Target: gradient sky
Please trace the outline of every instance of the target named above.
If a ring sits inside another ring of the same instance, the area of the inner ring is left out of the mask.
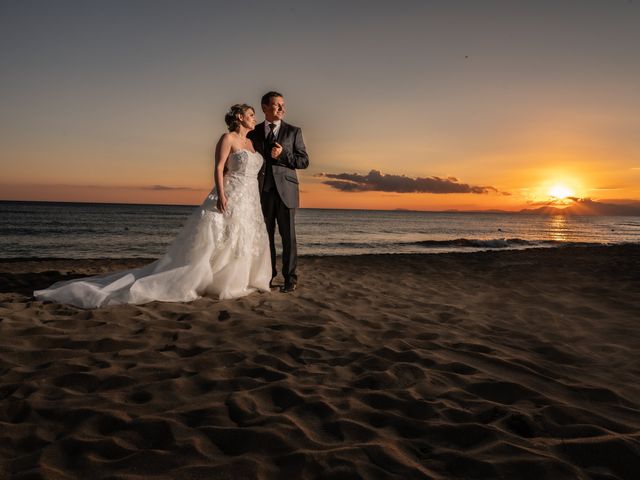
[[[577,196],[599,200],[640,200],[640,2],[626,0],[480,1],[244,1],[61,1],[0,0],[0,172],[0,199],[198,204],[213,185],[213,147],[224,129],[223,114],[232,103],[247,102],[259,108],[260,95],[271,88],[285,93],[289,122],[302,127],[312,162],[301,175],[303,207],[442,210],[447,209],[518,209],[549,200],[549,187],[561,183]]]

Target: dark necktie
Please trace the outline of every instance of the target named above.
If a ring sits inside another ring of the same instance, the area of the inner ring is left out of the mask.
[[[276,124],[272,123],[269,124],[270,131],[267,137],[267,140],[268,148],[271,149],[273,143],[275,143],[275,136],[274,132],[276,127]]]
[[[273,123],[269,123],[270,130],[265,141],[264,148],[265,160],[267,158],[265,175],[263,187],[263,191],[269,191],[274,186],[274,182],[272,169],[272,165],[271,150],[276,140],[274,131],[277,125]]]

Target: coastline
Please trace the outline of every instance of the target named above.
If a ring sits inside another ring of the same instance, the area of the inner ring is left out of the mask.
[[[58,478],[313,478],[442,478],[630,479],[640,477],[640,335],[636,317],[640,310],[640,244],[453,253],[304,256],[300,258],[300,289],[292,294],[256,294],[237,300],[202,298],[190,303],[156,303],[91,310],[34,301],[29,292],[60,280],[144,265],[153,259],[0,259],[0,396],[1,408],[0,476]]]

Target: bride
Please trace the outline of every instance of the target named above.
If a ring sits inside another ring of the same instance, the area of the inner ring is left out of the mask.
[[[263,162],[262,156],[256,152],[246,135],[256,124],[254,108],[246,104],[235,104],[224,117],[230,133],[223,134],[216,147],[215,160],[215,187],[200,206],[192,213],[164,256],[150,264],[140,268],[56,283],[48,288],[33,292],[36,299],[69,304],[84,308],[91,308],[121,304],[141,304],[153,301],[186,302],[207,294],[223,299],[237,298],[258,291],[268,291],[272,272],[268,237],[260,205],[257,175]]]

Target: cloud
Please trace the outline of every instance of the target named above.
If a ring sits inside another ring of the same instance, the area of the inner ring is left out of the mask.
[[[499,191],[493,186],[475,186],[459,182],[455,177],[442,178],[438,177],[421,177],[413,178],[401,175],[384,174],[376,170],[372,170],[366,175],[343,173],[322,173],[316,176],[329,179],[321,182],[343,192],[355,192],[374,191],[404,193],[430,193],[439,194],[462,193],[484,194]]]
[[[527,201],[527,204],[531,206],[548,206],[567,205],[569,201],[574,202],[570,205],[579,204],[586,204],[599,203],[599,202],[588,197],[580,198],[582,197],[569,196],[561,199],[553,198],[545,200],[537,201]]]
[[[603,203],[615,204],[620,205],[628,205],[640,207],[640,199],[623,199],[617,198],[619,199],[600,199],[599,201]]]

